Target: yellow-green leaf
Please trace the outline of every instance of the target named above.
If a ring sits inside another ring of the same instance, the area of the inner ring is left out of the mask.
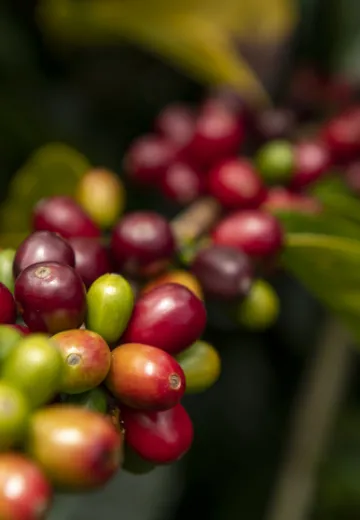
[[[276,211],[276,217],[281,221],[284,231],[287,233],[306,233],[348,238],[354,239],[360,241],[360,225],[341,216],[335,215],[325,209],[321,214],[311,214],[289,211]]]
[[[360,241],[348,238],[320,235],[308,233],[293,234],[287,235],[287,243],[282,257],[283,265],[301,281],[307,289],[342,320],[352,332],[356,341],[360,342]]]
[[[278,41],[287,36],[292,29],[295,18],[294,0],[174,0],[170,1],[158,0],[43,0],[39,12],[39,19],[46,30],[63,41],[85,44],[100,43],[110,43],[124,39],[157,53],[181,67],[195,78],[214,85],[227,84],[239,89],[245,95],[257,96],[261,100],[267,99],[266,93],[247,63],[239,54],[234,44],[234,37],[257,43],[260,41],[264,43]]]

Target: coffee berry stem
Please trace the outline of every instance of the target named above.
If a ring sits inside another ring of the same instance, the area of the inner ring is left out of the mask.
[[[323,333],[320,339],[317,351],[311,358],[300,385],[293,407],[293,413],[285,455],[270,501],[265,520],[307,520],[311,512],[316,486],[316,481],[320,463],[326,448],[346,390],[350,379],[352,362],[349,334],[342,326],[328,318],[324,325]]]
[[[176,217],[172,221],[171,225],[177,244],[180,249],[184,246],[197,240],[200,238],[212,228],[219,218],[221,214],[221,206],[213,197],[203,197],[195,202],[183,211]]]

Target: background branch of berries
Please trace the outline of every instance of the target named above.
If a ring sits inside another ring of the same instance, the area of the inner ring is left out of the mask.
[[[210,327],[261,333],[276,324],[283,307],[276,290],[276,274],[285,271],[294,275],[348,329],[356,343],[359,338],[359,200],[360,113],[355,87],[331,74],[315,75],[304,69],[289,82],[277,106],[263,108],[264,90],[254,71],[258,71],[246,38],[257,30],[270,39],[284,40],[291,24],[291,11],[282,11],[280,26],[273,26],[270,14],[260,23],[258,9],[274,8],[275,2],[244,2],[240,22],[231,9],[218,11],[215,1],[208,21],[178,8],[179,24],[170,24],[168,3],[147,1],[145,17],[134,16],[144,2],[89,2],[85,4],[53,0],[46,3],[51,9],[42,11],[51,43],[65,42],[63,57],[90,43],[104,43],[103,21],[112,26],[105,43],[127,39],[175,60],[193,76],[217,84],[225,81],[243,93],[243,100],[232,90],[220,88],[198,103],[172,103],[163,109],[141,137],[137,135],[126,151],[123,164],[124,184],[111,170],[111,165],[92,160],[71,147],[56,141],[39,148],[24,163],[12,180],[0,216],[0,298],[1,306],[0,349],[0,448],[0,482],[19,477],[25,483],[20,497],[11,504],[5,492],[0,507],[12,507],[11,516],[24,507],[29,518],[41,518],[49,507],[52,488],[80,490],[99,488],[120,469],[141,475],[181,458],[193,443],[193,426],[181,402],[185,394],[204,392],[217,382],[221,371],[222,338],[210,346],[205,328],[205,307]],[[342,383],[347,377],[348,336],[339,335],[342,349],[334,347],[337,328],[320,348],[311,383],[302,393],[304,414],[295,420],[295,441],[290,446],[290,460],[308,434],[312,440],[300,451],[304,455],[303,490],[314,479],[322,446],[340,398]],[[311,493],[291,495],[291,486],[281,488],[272,515],[303,519],[311,502]],[[33,116],[27,130],[20,137],[30,150],[54,137],[51,130],[32,135]],[[21,106],[13,114],[5,102],[4,123],[10,133],[22,128],[15,116],[22,113]],[[337,475],[324,491],[333,496],[335,480],[349,493],[340,462],[332,473]],[[243,54],[238,59],[229,41],[229,34],[237,34]],[[170,46],[177,28],[181,45]],[[269,55],[264,53],[257,66],[263,69]],[[186,30],[197,21],[198,31]],[[288,501],[291,513],[281,507]],[[112,15],[122,10],[123,18]]]

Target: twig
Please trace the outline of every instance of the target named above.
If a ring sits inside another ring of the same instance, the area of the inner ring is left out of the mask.
[[[212,228],[217,221],[221,214],[221,206],[216,200],[210,197],[205,197],[198,200],[178,215],[172,222],[172,228],[177,242],[181,245],[191,242],[198,239]]]
[[[311,361],[310,366],[304,377],[295,407],[290,439],[283,466],[280,471],[279,478],[274,490],[267,516],[267,520],[309,520],[315,490],[318,467],[340,406],[350,373],[351,359],[350,340],[348,335],[340,325],[329,320],[326,324],[317,352]]]

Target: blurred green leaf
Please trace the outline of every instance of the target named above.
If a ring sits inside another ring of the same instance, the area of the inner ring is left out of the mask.
[[[299,279],[309,291],[340,318],[349,328],[352,332],[356,341],[360,341],[360,241],[349,238],[323,235],[312,233],[290,233],[287,237],[287,243],[282,257],[283,265]]]
[[[322,193],[319,198],[325,208],[329,211],[342,217],[358,223],[360,223],[360,201],[353,196],[342,193],[333,193],[329,191],[328,193]]]
[[[197,79],[213,84],[229,84],[247,94],[265,100],[267,96],[252,70],[239,54],[235,44],[236,38],[265,43],[280,41],[291,32],[296,16],[294,0],[192,0],[107,0],[44,0],[40,5],[39,16],[44,28],[51,34],[63,41],[84,44],[110,43],[124,39],[157,53],[177,64]]]
[[[360,227],[359,225],[340,216],[332,214],[330,211],[325,210],[320,214],[316,215],[292,212],[279,211],[275,214],[280,220],[286,233],[306,233],[355,239],[360,241]]]

